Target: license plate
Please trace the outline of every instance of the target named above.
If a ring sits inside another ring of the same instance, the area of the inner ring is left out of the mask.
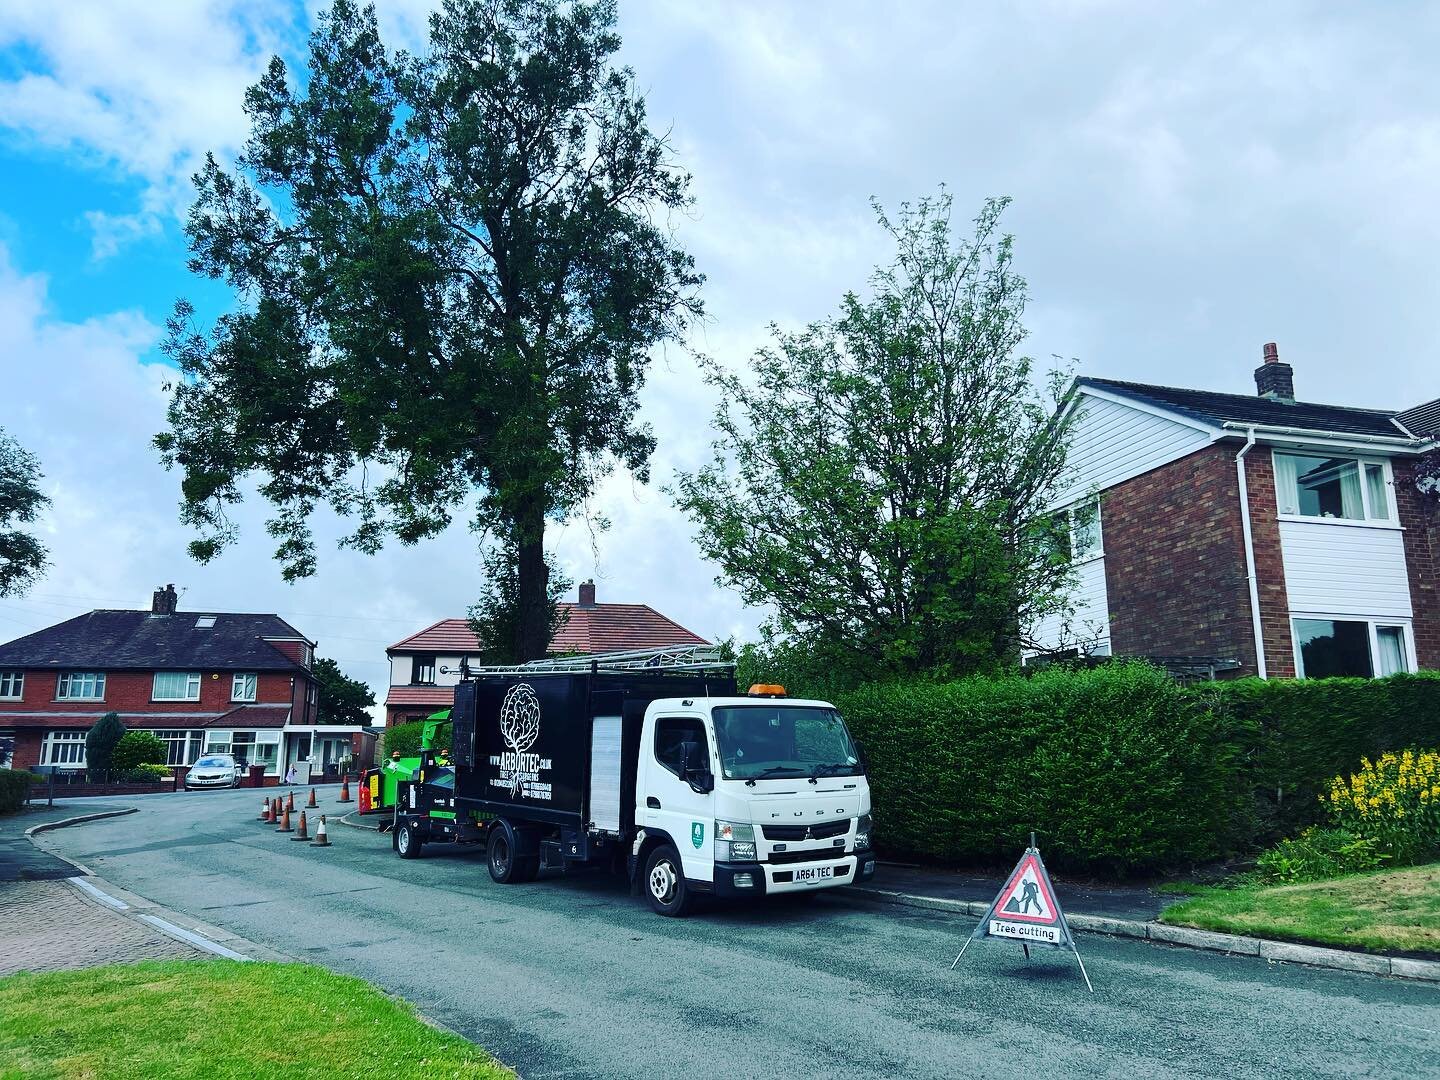
[[[814,881],[833,878],[833,868],[828,866],[797,869],[794,872],[794,882]]]

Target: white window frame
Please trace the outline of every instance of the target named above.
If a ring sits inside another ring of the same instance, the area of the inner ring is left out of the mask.
[[[438,672],[438,660],[433,657],[426,659],[417,657],[412,659],[411,685],[426,686],[436,685],[436,676]],[[429,680],[421,680],[422,671],[427,667],[430,675]]]
[[[87,733],[85,730],[54,730],[46,732],[41,745],[40,765],[65,768],[82,769],[86,768],[86,750],[85,741]],[[57,761],[56,749],[63,749],[64,753],[60,755],[64,760]]]
[[[251,765],[257,764],[255,750],[260,746],[275,746],[275,760],[266,763],[266,776],[279,776],[281,732],[277,729],[237,729],[228,733],[230,737],[230,753],[234,756],[241,756],[236,753],[235,746],[242,745],[248,749],[244,756],[247,762],[247,768]],[[242,741],[241,736],[248,737]]]
[[[152,701],[159,702],[199,702],[203,675],[197,671],[155,671],[152,682]],[[185,696],[160,696],[160,681],[162,677],[174,677],[181,676],[186,678]]]
[[[188,729],[156,729],[152,732],[166,745],[167,759],[166,763],[167,767],[188,766],[200,755],[203,741],[203,731]],[[177,744],[179,752],[176,754]]]
[[[6,670],[0,672],[0,700],[18,701],[23,699],[25,676],[24,670]]]
[[[1352,453],[1277,447],[1272,450],[1272,474],[1274,478],[1277,518],[1283,521],[1307,522],[1354,527],[1400,529],[1392,463],[1388,458],[1363,456]],[[1363,517],[1359,519],[1314,516],[1283,512],[1284,498],[1279,481],[1279,471],[1276,459],[1279,455],[1317,457],[1356,462],[1358,468]],[[1383,471],[1388,517],[1372,517],[1370,491],[1365,469],[1367,465],[1381,466]]]
[[[107,676],[104,672],[88,671],[65,671],[58,674],[56,688],[56,700],[71,701],[88,701],[103,702]],[[73,693],[72,688],[77,680],[82,687],[89,686],[93,693],[89,695]]]
[[[1398,628],[1402,634],[1407,665],[1404,673],[1413,673],[1419,670],[1412,622],[1410,618],[1372,616],[1361,616],[1346,614],[1303,612],[1292,612],[1290,616],[1290,628],[1292,640],[1292,649],[1297,678],[1305,678],[1302,651],[1295,624],[1297,620],[1318,620],[1366,624],[1372,678],[1384,677],[1377,674],[1379,655],[1378,628]]]
[[[235,702],[256,702],[258,693],[258,673],[252,672],[237,672],[232,675],[232,689],[231,700]],[[246,697],[241,693],[242,680],[249,680],[249,693]]]

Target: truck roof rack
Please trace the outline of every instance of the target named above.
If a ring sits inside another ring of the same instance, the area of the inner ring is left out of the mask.
[[[681,645],[661,648],[547,658],[518,665],[465,667],[470,675],[609,672],[662,672],[717,670],[732,671],[736,666],[734,661],[723,659],[720,647],[712,645]]]

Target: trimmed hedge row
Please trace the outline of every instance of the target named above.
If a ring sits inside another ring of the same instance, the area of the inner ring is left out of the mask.
[[[1440,674],[1398,676],[1383,680],[1241,681],[1185,688],[1143,663],[1118,663],[1089,670],[1052,669],[1030,676],[977,677],[950,683],[895,683],[864,687],[836,699],[866,755],[876,814],[876,846],[891,855],[949,862],[1006,863],[1034,830],[1055,865],[1113,875],[1150,871],[1246,852],[1319,819],[1318,793],[1331,777],[1353,770],[1361,757],[1407,746],[1440,746]]]
[[[31,784],[41,781],[41,777],[24,771],[0,768],[0,813],[16,811],[22,808],[26,795]]]

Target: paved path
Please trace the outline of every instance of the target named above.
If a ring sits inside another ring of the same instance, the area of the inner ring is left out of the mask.
[[[250,793],[209,792],[144,802],[140,813],[46,834],[47,841],[124,888],[282,951],[371,980],[490,1049],[526,1077],[780,1076],[1033,1078],[1037,1076],[1440,1077],[1440,990],[1429,984],[1327,971],[1093,935],[1078,938],[1097,993],[1087,994],[1071,959],[1052,951],[1027,962],[1009,944],[977,943],[954,973],[947,968],[974,920],[916,909],[880,908],[817,896],[713,909],[686,920],[661,920],[612,879],[592,874],[506,888],[491,884],[477,852],[429,848],[413,863],[393,856],[387,835],[336,827],[329,850],[298,844],[250,820],[256,809]]]

